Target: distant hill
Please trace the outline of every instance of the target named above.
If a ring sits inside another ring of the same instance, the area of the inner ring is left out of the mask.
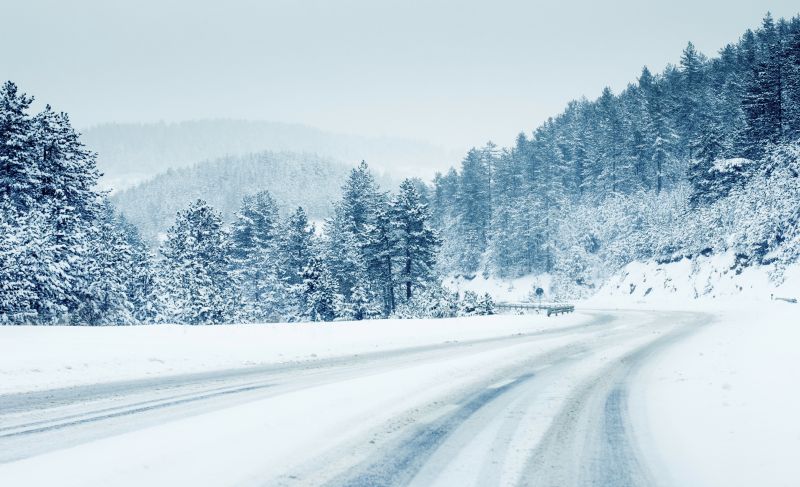
[[[265,151],[282,152],[315,153],[352,164],[365,160],[375,169],[401,176],[417,175],[432,176],[434,167],[443,167],[453,159],[454,155],[437,146],[418,141],[386,137],[364,137],[331,133],[303,125],[258,121],[226,120],[204,120],[176,123],[128,124],[105,124],[83,130],[82,141],[98,155],[98,166],[105,175],[100,184],[105,189],[121,190],[168,170],[186,167],[201,161],[228,156],[237,156]]]
[[[204,199],[221,212],[227,221],[231,221],[244,196],[262,190],[269,190],[276,199],[283,211],[300,206],[304,207],[312,219],[321,219],[329,215],[332,203],[339,198],[341,186],[351,166],[318,155],[286,152],[262,152],[243,156],[229,156],[178,169],[171,169],[149,180],[114,194],[111,200],[129,221],[137,225],[145,238],[152,243],[173,224],[176,213],[198,198]]]

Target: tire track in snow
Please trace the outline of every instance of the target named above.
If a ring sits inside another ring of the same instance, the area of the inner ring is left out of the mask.
[[[362,465],[358,465],[341,477],[329,482],[329,486],[356,487],[367,487],[397,485],[404,485],[410,482],[437,448],[439,448],[449,435],[464,422],[483,407],[500,396],[533,378],[535,374],[528,372],[504,384],[488,388],[467,399],[458,409],[427,425],[414,431],[411,435],[389,450],[381,457],[369,460]]]
[[[462,341],[452,341],[343,356],[304,361],[294,361],[283,363],[149,378],[128,380],[44,390],[5,394],[0,394],[0,411],[3,415],[75,404],[143,393],[162,391],[166,393],[189,386],[205,387],[210,386],[218,387],[230,381],[308,371],[360,365],[423,354],[464,349],[477,346],[517,342],[530,338],[565,335],[602,326],[613,319],[609,314],[598,314],[587,322],[570,326],[509,335]]]
[[[627,389],[630,378],[649,356],[689,335],[708,320],[704,315],[695,315],[672,330],[632,350],[583,383],[570,397],[532,454],[519,485],[529,487],[609,486],[620,487],[653,486],[654,480],[638,455],[638,447],[631,431],[627,408]],[[658,320],[671,319],[675,315],[665,315]]]
[[[0,463],[11,461],[100,438],[240,403],[352,378],[415,365],[423,361],[433,361],[535,341],[541,338],[592,332],[613,318],[601,313],[583,324],[526,333],[458,342],[449,342],[299,363],[283,364],[110,383],[0,396]]]

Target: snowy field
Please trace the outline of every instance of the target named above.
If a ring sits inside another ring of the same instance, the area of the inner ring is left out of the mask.
[[[0,394],[123,380],[226,369],[313,361],[319,359],[437,344],[455,340],[472,340],[534,332],[557,327],[570,326],[588,320],[586,315],[575,314],[554,320],[541,316],[511,316],[432,320],[385,320],[354,322],[251,325],[189,326],[163,325],[119,327],[29,327],[22,326],[0,327]]]
[[[663,303],[656,312],[639,303],[637,311],[591,310],[551,319],[541,316],[500,316],[480,318],[293,325],[196,327],[159,326],[98,328],[0,327],[0,367],[3,390],[0,399],[0,484],[5,485],[341,485],[572,485],[599,480],[600,485],[795,486],[800,469],[792,454],[800,449],[800,401],[792,374],[800,368],[798,306],[764,300],[758,308],[737,306],[734,301],[695,301],[693,312],[672,311]]]

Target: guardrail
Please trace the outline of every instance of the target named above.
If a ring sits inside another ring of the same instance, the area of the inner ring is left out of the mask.
[[[544,311],[548,317],[552,315],[555,315],[572,312],[576,309],[573,305],[561,304],[545,304],[523,303],[515,303],[502,302],[496,303],[495,307],[501,310],[518,311],[524,311],[529,310],[538,313]]]

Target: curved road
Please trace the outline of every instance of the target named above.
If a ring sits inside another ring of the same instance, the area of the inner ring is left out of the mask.
[[[56,481],[60,485],[301,485],[366,486],[399,485],[641,486],[657,484],[639,452],[644,448],[630,422],[626,398],[635,373],[651,355],[673,344],[709,320],[704,314],[596,311],[585,324],[534,333],[381,352],[298,364],[223,371],[0,396],[0,485],[39,485]]]

